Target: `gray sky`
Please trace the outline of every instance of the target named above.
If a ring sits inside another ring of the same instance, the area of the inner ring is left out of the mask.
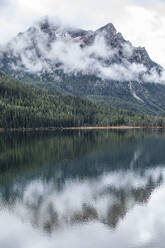
[[[130,40],[135,46],[145,46],[151,57],[151,58],[165,67],[165,0],[0,0],[0,43],[3,44],[19,32],[24,30],[34,23],[33,22],[46,15],[55,16],[70,24],[73,24],[79,27],[89,29],[96,29],[110,22],[114,24],[118,31],[122,33],[126,39]]]

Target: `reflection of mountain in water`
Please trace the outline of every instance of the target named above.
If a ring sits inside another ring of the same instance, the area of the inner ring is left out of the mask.
[[[42,229],[49,231],[69,225],[73,225],[86,222],[94,221],[98,221],[112,228],[116,228],[121,219],[137,204],[143,204],[147,203],[153,191],[163,183],[165,178],[164,168],[165,160],[164,151],[165,135],[160,132],[145,132],[141,130],[135,131],[120,131],[72,132],[46,133],[1,135],[0,140],[0,169],[1,173],[0,178],[0,189],[3,201],[5,201],[7,205],[12,204],[13,211],[22,219]]]
[[[132,209],[137,204],[143,204],[147,203],[152,192],[164,181],[165,173],[163,174],[162,168],[156,168],[155,170],[145,169],[143,175],[138,174],[135,172],[127,170],[125,171],[112,172],[92,180],[67,180],[61,189],[59,190],[54,183],[50,181],[49,183],[41,180],[34,180],[27,184],[23,193],[21,191],[21,185],[16,185],[15,190],[17,191],[17,195],[12,205],[14,213],[25,222],[29,222],[34,226],[38,227],[47,231],[51,232],[59,228],[72,225],[81,224],[93,221],[98,221],[112,228],[116,228],[120,220],[125,217],[128,211]]]

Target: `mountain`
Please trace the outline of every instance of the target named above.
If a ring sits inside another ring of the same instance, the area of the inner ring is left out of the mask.
[[[110,23],[94,31],[88,31],[72,27],[65,26],[58,22],[53,21],[48,18],[44,18],[33,26],[23,33],[20,33],[14,38],[4,47],[0,51],[0,70],[17,79],[23,80],[27,82],[35,82],[38,86],[91,99],[111,104],[118,108],[122,108],[137,112],[158,115],[165,113],[165,86],[163,85],[164,69],[158,64],[151,60],[145,48],[139,47],[134,47],[131,43],[123,38],[122,34],[117,32],[114,26]]]

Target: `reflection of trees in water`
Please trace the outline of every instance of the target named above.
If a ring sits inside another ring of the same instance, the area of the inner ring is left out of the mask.
[[[108,133],[108,137],[106,131],[85,131],[80,134],[76,132],[42,133],[32,133],[4,135],[0,135],[0,184],[6,184],[19,176],[19,182],[22,176],[23,181],[28,180],[32,177],[41,177],[48,180],[52,179],[57,180],[59,184],[63,184],[67,178],[86,178],[99,176],[101,173],[122,168],[136,168],[153,167],[158,164],[163,164],[165,161],[163,148],[165,140],[163,134],[154,134],[140,130],[134,131],[136,130],[116,130]]]
[[[64,160],[72,160],[90,153],[93,152],[103,151],[107,148],[109,148],[109,152],[117,152],[116,150],[123,144],[127,143],[131,143],[132,146],[137,140],[143,138],[144,134],[148,136],[149,134],[142,131],[133,132],[132,130],[128,131],[122,131],[111,131],[107,137],[106,131],[81,131],[81,136],[77,131],[71,132],[59,132],[51,133],[53,132],[33,133],[18,133],[0,134],[0,169],[1,173],[7,171],[11,169],[20,170],[32,168],[39,166],[44,163],[54,161],[56,162]]]

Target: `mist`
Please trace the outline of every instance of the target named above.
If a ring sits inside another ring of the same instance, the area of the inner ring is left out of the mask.
[[[85,75],[94,75],[103,80],[128,81],[139,81],[139,77],[144,82],[164,83],[164,70],[160,76],[154,68],[148,75],[148,69],[143,64],[137,63],[130,63],[129,59],[132,55],[134,51],[133,46],[128,42],[122,44],[122,52],[124,57],[121,59],[119,54],[120,52],[119,48],[114,48],[108,44],[107,44],[104,32],[96,33],[93,43],[87,46],[86,46],[80,35],[75,38],[71,36],[70,32],[76,32],[80,30],[69,26],[62,22],[57,18],[53,19],[47,17],[42,19],[24,33],[20,33],[5,46],[1,47],[1,55],[6,48],[8,52],[7,56],[11,61],[11,70],[23,70],[28,73],[33,73],[40,76],[45,72],[51,73],[56,77],[60,69],[67,74],[74,74],[81,73]],[[40,24],[46,20],[47,20],[52,29],[51,31],[51,35],[40,29]],[[94,34],[94,31],[89,31],[87,37]],[[119,63],[113,62],[117,58],[121,60]],[[12,59],[14,55],[14,62]]]

